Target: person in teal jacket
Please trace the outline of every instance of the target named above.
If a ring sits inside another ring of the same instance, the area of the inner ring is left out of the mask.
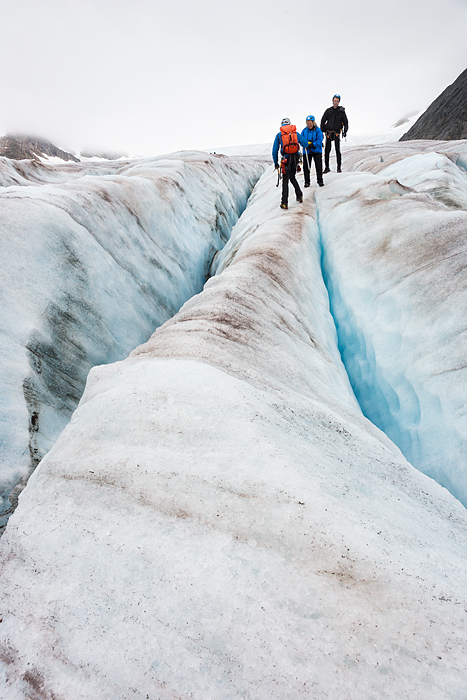
[[[310,178],[311,162],[314,160],[318,185],[323,186],[322,152],[323,134],[321,130],[318,126],[313,115],[306,116],[306,126],[301,133],[301,143],[306,142],[307,146],[303,148],[303,155],[304,177],[305,180],[304,187],[310,187]]]

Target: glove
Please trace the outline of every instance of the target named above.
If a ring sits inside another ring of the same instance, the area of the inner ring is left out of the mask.
[[[346,138],[347,134],[346,130],[345,132],[344,130],[342,134],[343,138]]]
[[[275,163],[276,164],[274,164],[276,171],[279,167],[278,163]]]

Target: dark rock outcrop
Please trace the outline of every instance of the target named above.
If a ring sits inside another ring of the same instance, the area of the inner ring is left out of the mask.
[[[454,83],[448,86],[436,99],[419,118],[411,128],[401,137],[400,141],[427,139],[432,140],[452,140],[467,139],[467,68],[459,76]]]
[[[0,138],[0,155],[12,159],[19,160],[30,159],[37,160],[42,157],[58,157],[65,161],[81,162],[72,154],[55,147],[52,143],[45,139],[21,135],[7,135]]]

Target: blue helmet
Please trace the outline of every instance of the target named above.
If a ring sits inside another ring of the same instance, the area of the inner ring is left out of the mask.
[[[306,121],[315,121],[315,117],[312,115],[310,115],[306,117]]]
[[[333,94],[333,99],[337,97],[339,100],[339,101],[341,100],[341,96],[339,94],[335,94],[334,96]]]

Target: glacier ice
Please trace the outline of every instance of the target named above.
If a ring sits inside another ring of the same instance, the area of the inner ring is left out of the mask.
[[[467,280],[465,274],[467,262],[467,173],[458,165],[459,151],[466,157],[467,146],[458,143],[434,152],[412,146],[407,151],[394,145],[365,152],[357,149],[353,152],[352,171],[338,181],[334,177],[317,197],[320,231],[323,249],[323,267],[339,338],[339,348],[357,398],[365,414],[397,444],[411,463],[447,488],[467,507],[466,341]]]
[[[391,276],[403,281],[406,261],[361,269],[380,233],[381,217],[365,219],[380,202],[384,207],[407,196],[423,208],[433,195],[411,191],[392,174],[371,173],[363,148],[354,150],[355,172],[329,177],[322,191],[307,190],[304,203],[281,213],[272,168],[260,179],[226,246],[213,260],[214,278],[125,360],[92,368],[80,403],[68,425],[32,476],[1,541],[0,587],[3,603],[0,667],[8,700],[28,697],[111,700],[118,698],[297,700],[301,698],[410,698],[414,700],[450,700],[464,696],[466,674],[466,510],[448,491],[409,464],[394,443],[361,413],[342,361],[321,268],[324,263],[332,307],[339,324],[339,294],[349,301],[349,341],[361,356],[361,377],[368,382],[366,363],[390,385],[393,375],[385,369],[399,346],[398,320],[405,311],[394,292],[371,317],[387,334],[382,347],[372,348],[370,293]],[[381,380],[381,406],[397,402]],[[353,236],[345,246],[337,238],[344,225]],[[390,157],[395,162],[415,153],[405,147]]]
[[[225,242],[265,164],[261,158],[223,158],[197,152],[182,152],[168,156],[126,162],[73,164],[53,167],[30,161],[0,160],[0,255],[2,260],[0,338],[1,419],[0,424],[0,510],[4,521],[28,475],[51,445],[68,421],[81,396],[90,367],[121,359],[179,309],[183,302],[202,289],[212,256]]]

